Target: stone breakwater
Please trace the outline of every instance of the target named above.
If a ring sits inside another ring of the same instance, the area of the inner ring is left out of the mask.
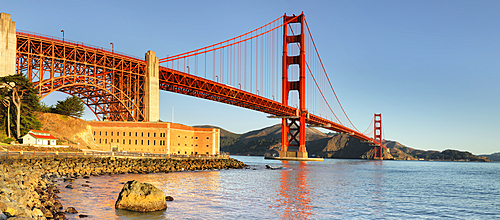
[[[0,220],[12,217],[20,219],[65,219],[67,212],[65,214],[63,205],[57,200],[59,191],[54,182],[54,178],[66,177],[67,178],[73,178],[84,177],[108,174],[147,173],[170,172],[194,170],[221,169],[240,169],[247,166],[241,162],[230,158],[198,159],[185,158],[181,159],[161,158],[163,159],[147,158],[84,157],[79,157],[75,156],[71,157],[61,156],[56,157],[44,156],[37,157],[17,156],[0,157]]]

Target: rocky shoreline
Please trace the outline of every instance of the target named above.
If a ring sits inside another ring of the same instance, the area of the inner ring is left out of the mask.
[[[176,159],[168,158],[128,158],[76,156],[39,156],[35,157],[25,156],[5,156],[0,158],[0,220],[7,219],[66,219],[67,214],[74,211],[65,207],[59,202],[57,194],[59,191],[53,179],[62,177],[71,178],[87,177],[108,174],[118,174],[137,173],[144,174],[148,173],[171,172],[195,170],[226,169],[240,169],[247,166],[241,162],[230,158],[197,159],[189,158]]]

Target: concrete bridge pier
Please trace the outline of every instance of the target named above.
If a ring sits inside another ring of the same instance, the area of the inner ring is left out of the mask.
[[[145,54],[145,58],[147,63],[146,69],[145,98],[144,96],[145,107],[144,111],[145,115],[145,121],[150,122],[155,122],[159,120],[159,59],[155,56],[155,52],[150,50]]]
[[[4,13],[0,13],[0,77],[2,77],[10,75],[14,75],[16,70],[16,47],[17,49],[16,23],[11,20],[11,15]]]

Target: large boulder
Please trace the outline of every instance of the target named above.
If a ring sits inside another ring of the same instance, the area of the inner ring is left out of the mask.
[[[141,183],[137,181],[133,180],[134,181],[128,181],[123,187],[121,191],[115,204],[115,209],[120,209],[132,211],[145,212],[150,212],[154,211],[165,210],[167,206],[164,193],[160,190],[151,184],[147,183]]]

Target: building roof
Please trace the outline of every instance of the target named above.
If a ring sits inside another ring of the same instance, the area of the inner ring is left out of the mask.
[[[31,133],[28,134],[38,139],[53,139],[55,140],[58,139],[53,136],[51,135],[46,136],[42,135],[38,135]]]
[[[50,134],[51,133],[45,131],[31,130],[28,134],[38,139],[51,139],[55,140],[58,138],[56,138]],[[33,132],[40,133],[49,134],[47,135],[38,135],[33,133]]]

